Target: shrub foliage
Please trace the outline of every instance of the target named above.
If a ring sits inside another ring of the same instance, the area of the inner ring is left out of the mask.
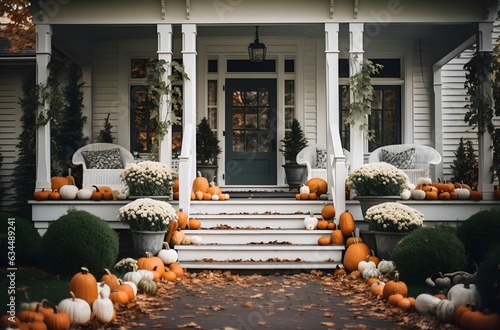
[[[490,209],[477,212],[463,222],[457,229],[457,237],[461,240],[464,245],[468,255],[470,271],[476,270],[476,264],[479,265],[488,253],[495,246],[500,243],[500,211],[498,210]]]
[[[35,265],[38,259],[41,245],[41,237],[37,230],[34,227],[31,220],[8,213],[0,212],[0,233],[3,237],[0,239],[2,251],[5,251],[0,260],[2,266],[7,266],[9,261],[7,252],[12,251],[8,248],[13,245],[8,244],[9,240],[9,232],[15,233],[14,249],[15,255],[15,265],[21,264],[30,266]],[[9,224],[8,218],[14,218],[13,222]],[[9,230],[9,226],[15,228]]]
[[[102,273],[104,268],[112,268],[118,255],[119,247],[119,242],[118,235],[109,226],[104,220],[85,211],[75,210],[70,210],[68,213],[62,216],[51,224],[42,239],[42,245],[48,270],[68,275],[74,274],[79,271],[81,267],[87,267],[91,273]]]
[[[500,286],[498,285],[500,282],[500,244],[499,244],[489,252],[479,267],[477,274],[476,283],[481,299],[484,308],[488,308],[492,311],[500,312]]]
[[[442,226],[438,227],[422,227],[415,230],[398,244],[391,254],[391,258],[395,263],[400,273],[400,279],[412,284],[423,284],[425,280],[428,276],[437,277],[440,272],[446,273],[461,270],[466,266],[467,260],[464,245],[456,236],[453,229],[449,227]]]

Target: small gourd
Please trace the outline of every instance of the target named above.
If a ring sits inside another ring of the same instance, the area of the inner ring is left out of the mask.
[[[369,267],[371,268],[365,268],[363,272],[362,273],[362,277],[365,279],[373,278],[377,278],[381,276],[381,274],[379,270],[378,269],[374,267],[373,268]]]
[[[199,245],[202,244],[202,236],[194,235],[192,236],[190,236],[191,244],[195,245]]]
[[[307,185],[303,184],[299,189],[299,192],[302,196],[302,194],[306,194],[309,195],[310,193],[310,189]]]
[[[450,323],[453,319],[454,313],[456,309],[456,306],[454,302],[447,299],[443,299],[437,304],[435,309],[435,313],[437,317],[441,322]]]
[[[420,189],[414,189],[411,193],[411,195],[412,199],[417,200],[424,200],[426,196],[426,192]]]
[[[377,267],[375,263],[372,261],[365,260],[361,260],[358,264],[358,269],[362,274],[364,270],[370,268],[375,268]]]

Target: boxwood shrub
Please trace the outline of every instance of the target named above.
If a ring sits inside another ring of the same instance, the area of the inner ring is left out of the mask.
[[[456,237],[454,229],[448,226],[441,226],[437,227],[422,227],[415,230],[401,241],[395,248],[391,254],[391,259],[395,262],[396,266],[400,273],[400,279],[412,284],[422,284],[428,276],[435,278],[439,276],[439,272],[451,272],[459,270],[463,270],[467,263],[467,259],[464,246],[460,240]]]
[[[477,272],[476,283],[477,289],[481,297],[481,300],[484,308],[490,309],[492,311],[500,312],[500,285],[499,287],[500,279],[500,244],[492,248],[481,263]]]
[[[88,212],[79,210],[70,210],[68,213],[62,216],[51,224],[42,239],[42,245],[44,253],[45,266],[47,270],[61,274],[70,275],[79,271],[81,267],[87,267],[91,273],[98,274],[102,274],[104,268],[111,268],[114,264],[117,258],[119,249],[119,241],[118,236],[112,228],[102,219]]]
[[[7,266],[9,261],[7,252],[11,250],[8,249],[9,235],[9,228],[8,218],[14,218],[14,227],[15,239],[14,243],[15,261],[15,265],[36,265],[36,263],[39,258],[41,243],[41,237],[37,230],[35,229],[31,220],[8,213],[4,212],[0,212],[0,241],[1,251],[4,251],[0,259],[2,266]]]
[[[469,271],[476,271],[476,264],[480,265],[484,258],[493,247],[500,243],[500,210],[489,209],[477,212],[464,221],[457,229],[457,237],[461,240],[465,247],[469,261]]]

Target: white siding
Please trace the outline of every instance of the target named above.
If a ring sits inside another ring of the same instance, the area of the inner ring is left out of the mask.
[[[5,194],[1,197],[0,204],[1,208],[5,209],[15,201],[14,190],[9,188],[12,184],[13,175],[13,171],[16,165],[15,162],[18,158],[18,151],[16,147],[21,130],[21,122],[22,110],[18,100],[22,97],[22,87],[24,75],[30,70],[34,70],[34,65],[11,65],[7,66],[2,66],[0,70],[0,153],[3,157],[1,166],[0,185]]]
[[[119,91],[118,46],[115,41],[109,41],[98,44],[94,47],[92,81],[93,93],[91,122],[92,132],[91,141],[95,143],[100,131],[104,126],[104,120],[110,112],[110,122],[113,127],[111,130],[114,141],[112,142],[117,143],[119,111],[128,111],[128,109],[119,107],[120,101]]]
[[[414,44],[413,65],[413,109],[406,109],[406,111],[413,111],[413,141],[402,141],[405,143],[412,143],[431,146],[434,147],[433,134],[433,125],[432,92],[433,84],[432,86],[431,49],[429,44],[423,42],[421,44],[417,39]]]
[[[317,43],[313,40],[306,40],[304,46],[303,78],[304,100],[303,110],[304,112],[304,123],[303,127],[306,137],[310,142],[310,144],[314,143],[318,140],[317,131],[318,124],[317,115],[317,98],[318,89],[316,72],[317,74]],[[300,114],[301,109],[297,109]]]
[[[477,149],[477,130],[473,130],[469,125],[465,123],[464,118],[467,109],[465,108],[466,104],[467,94],[464,87],[465,77],[464,65],[470,60],[473,54],[473,50],[469,49],[464,52],[458,57],[452,60],[447,64],[443,66],[441,74],[442,80],[443,141],[443,173],[444,179],[450,179],[452,176],[451,166],[456,158],[454,154],[458,147],[461,136],[465,141],[469,140],[472,141]]]

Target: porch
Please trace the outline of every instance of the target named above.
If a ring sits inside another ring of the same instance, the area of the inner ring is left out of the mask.
[[[317,239],[322,236],[330,234],[331,230],[304,230],[303,225],[303,218],[311,212],[319,218],[324,201],[298,201],[292,198],[234,198],[224,201],[192,201],[190,216],[201,220],[202,226],[201,230],[183,230],[187,236],[197,235],[201,237],[202,245],[179,245],[175,247],[179,254],[179,260],[185,268],[195,269],[330,269],[341,263],[344,246],[318,246]],[[72,208],[85,210],[106,220],[112,228],[121,232],[127,232],[128,226],[116,220],[118,209],[129,202],[128,200],[116,201],[30,201],[35,226],[42,235],[51,223]],[[418,201],[400,201],[424,213],[426,225],[443,224],[454,226],[479,211],[492,208],[500,209],[500,201]],[[358,201],[348,200],[345,208],[352,213],[356,221],[356,227],[362,231],[367,229],[367,225],[362,219],[361,210]],[[122,235],[120,245],[129,244],[127,235]],[[179,209],[178,201],[170,201],[174,208]]]

